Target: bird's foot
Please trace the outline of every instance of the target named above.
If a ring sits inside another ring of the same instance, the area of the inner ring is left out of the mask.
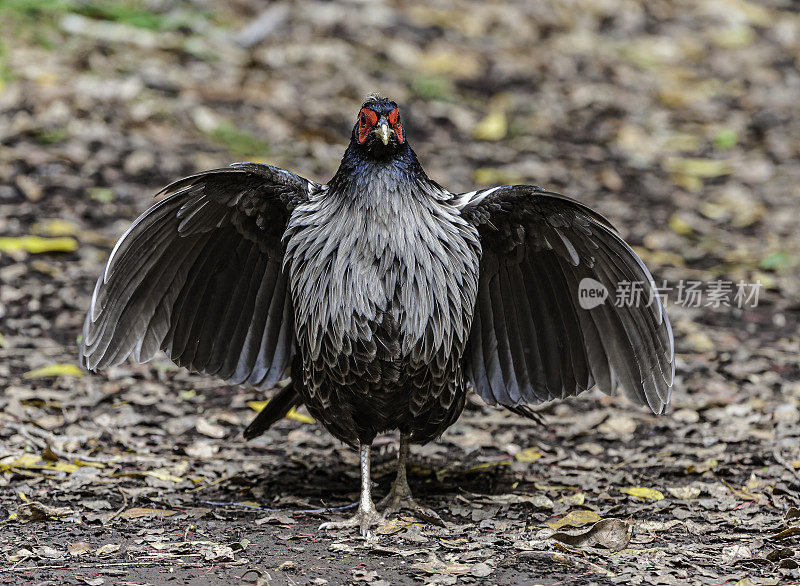
[[[399,486],[397,482],[393,484],[388,495],[379,502],[378,508],[382,510],[384,516],[388,518],[391,515],[398,513],[402,510],[408,510],[419,519],[435,525],[445,526],[444,522],[438,514],[431,509],[418,504],[411,494],[407,484]]]
[[[362,537],[369,537],[371,533],[370,528],[373,526],[385,524],[385,518],[374,508],[364,509],[360,508],[354,516],[343,521],[331,522],[322,523],[319,527],[319,531],[337,530],[348,529],[354,527],[359,527]]]

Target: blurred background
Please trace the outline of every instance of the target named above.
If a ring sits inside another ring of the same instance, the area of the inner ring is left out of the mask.
[[[408,138],[430,176],[454,192],[502,183],[534,183],[575,197],[607,215],[667,289],[678,354],[678,376],[671,416],[657,420],[619,400],[591,396],[551,407],[552,434],[567,428],[576,410],[593,409],[605,414],[585,428],[605,442],[650,436],[655,454],[672,439],[722,464],[730,441],[740,456],[729,476],[741,485],[763,461],[742,456],[786,449],[785,458],[800,468],[798,448],[800,389],[800,229],[800,16],[793,1],[600,0],[480,2],[386,0],[261,2],[256,1],[0,0],[0,390],[0,437],[8,448],[0,487],[19,480],[9,462],[36,448],[43,433],[66,454],[118,450],[236,457],[293,433],[291,445],[331,449],[331,438],[299,421],[284,421],[268,442],[244,445],[237,434],[253,413],[246,405],[264,394],[177,371],[164,360],[145,366],[125,365],[98,376],[79,375],[76,341],[95,280],[113,243],[164,184],[194,172],[244,160],[269,162],[322,182],[334,174],[360,105],[368,92],[378,91],[400,103]],[[691,308],[677,296],[680,281],[700,281],[705,295],[712,282],[761,284],[757,306],[700,304]],[[479,446],[511,455],[526,447],[521,436],[480,436],[468,419],[444,436],[446,450],[423,452],[431,457]],[[209,469],[203,477],[214,480],[227,472]]]

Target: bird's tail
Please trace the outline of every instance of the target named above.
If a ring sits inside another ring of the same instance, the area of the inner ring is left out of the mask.
[[[541,426],[545,426],[546,424],[542,415],[525,405],[510,406],[506,405],[502,405],[502,406],[518,415],[522,416],[535,422]]]
[[[267,430],[276,422],[283,418],[292,408],[301,405],[302,401],[300,397],[294,389],[294,383],[292,382],[271,399],[244,431],[243,435],[245,439],[252,439],[261,435]]]

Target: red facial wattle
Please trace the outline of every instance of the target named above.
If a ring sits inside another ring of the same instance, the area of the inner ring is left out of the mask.
[[[372,110],[368,108],[362,108],[359,114],[358,139],[358,142],[363,144],[368,137],[370,132],[374,129],[376,124],[377,124],[378,118],[377,114]]]
[[[359,144],[363,144],[369,136],[370,132],[375,131],[379,121],[379,117],[377,113],[371,109],[364,107],[359,113],[359,118],[357,132],[357,137]],[[396,137],[398,143],[404,143],[404,132],[399,117],[399,112],[398,108],[393,108],[385,118]]]
[[[398,108],[395,108],[389,113],[388,118],[389,122],[392,129],[395,133],[398,141],[398,143],[403,143],[404,139],[403,130],[399,120],[399,112]]]

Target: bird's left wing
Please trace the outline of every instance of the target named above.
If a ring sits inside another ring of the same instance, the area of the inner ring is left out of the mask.
[[[269,387],[281,377],[291,361],[294,350],[294,319],[287,281],[283,268],[284,246],[281,239],[293,208],[325,187],[280,168],[256,163],[240,163],[181,179],[161,190],[164,197],[140,216],[117,242],[97,283],[84,325],[80,352],[82,364],[93,370],[120,363],[130,355],[142,363],[152,358],[160,347],[177,364],[233,382]]]
[[[530,185],[511,185],[456,195],[451,203],[460,209],[463,217],[478,228],[483,251],[475,316],[464,358],[466,372],[476,391],[489,403],[515,408],[575,395],[596,385],[605,393],[612,394],[618,385],[634,402],[648,406],[656,413],[663,413],[669,401],[674,374],[674,347],[671,327],[650,274],[635,252],[624,242],[605,218],[573,199]],[[614,294],[627,290],[626,298],[614,300]]]

